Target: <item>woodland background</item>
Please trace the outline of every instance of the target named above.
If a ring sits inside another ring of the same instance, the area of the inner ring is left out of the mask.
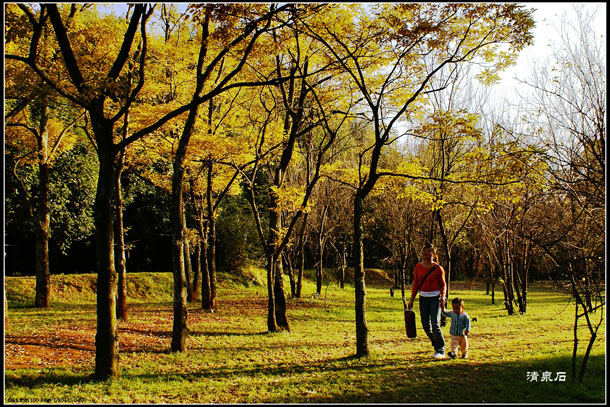
[[[532,38],[533,21],[528,8],[514,4],[384,4],[371,5],[251,3],[195,5],[182,9],[170,4],[138,4],[109,14],[103,5],[5,5],[5,268],[7,276],[36,275],[35,307],[49,308],[51,273],[97,273],[97,307],[96,376],[118,377],[117,319],[127,319],[126,273],[172,271],[174,276],[173,351],[186,351],[188,316],[186,302],[201,301],[203,310],[216,311],[216,272],[238,275],[253,265],[267,269],[268,331],[290,330],[285,299],[301,297],[303,269],[315,269],[317,297],[329,279],[343,284],[346,274],[354,275],[358,356],[368,355],[364,275],[366,268],[390,269],[396,290],[405,289],[424,242],[435,242],[450,283],[471,278],[485,282],[493,300],[503,301],[508,315],[528,311],[528,284],[542,280],[560,281],[576,305],[575,324],[584,316],[588,323],[587,352],[593,347],[605,305],[605,39],[591,30],[589,9],[578,9],[577,18],[558,30],[562,42],[547,65],[535,67],[528,82],[532,89],[517,106],[501,101],[489,91]]]

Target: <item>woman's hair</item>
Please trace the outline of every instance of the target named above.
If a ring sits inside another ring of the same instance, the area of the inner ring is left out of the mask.
[[[436,247],[432,244],[427,242],[423,248],[424,249],[432,248],[433,252],[433,253],[432,257],[434,261],[438,263],[438,257]]]

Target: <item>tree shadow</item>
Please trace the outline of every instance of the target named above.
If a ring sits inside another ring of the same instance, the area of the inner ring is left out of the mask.
[[[197,337],[202,336],[208,336],[212,337],[223,336],[248,337],[254,337],[258,336],[273,335],[268,331],[263,331],[250,333],[246,332],[230,331],[217,332],[209,331],[194,331],[189,333],[189,336]]]
[[[160,375],[153,372],[142,374],[121,373],[121,378],[129,379],[175,382],[178,387],[181,381],[190,382],[225,379],[234,382],[263,377],[263,384],[281,381],[283,387],[296,389],[290,392],[278,391],[255,401],[265,403],[313,403],[317,404],[402,403],[571,403],[603,403],[605,398],[604,378],[605,370],[604,356],[593,356],[585,384],[575,383],[572,379],[570,369],[571,358],[566,356],[531,359],[520,361],[487,363],[477,359],[434,361],[423,355],[406,360],[401,356],[389,357],[359,357],[352,355],[324,359],[314,362],[259,363],[246,366],[241,365],[213,366],[182,373],[173,371],[171,375]],[[5,378],[7,387],[20,386],[32,388],[47,384],[73,386],[89,383],[104,382],[91,375],[81,375],[77,372],[50,371],[43,376],[35,372],[16,377],[14,372]],[[340,394],[330,394],[326,391],[330,381],[339,377],[347,384]],[[460,377],[460,388],[468,391],[451,391],[455,386],[455,377]],[[529,380],[532,372],[539,372],[536,380]],[[551,375],[547,380],[543,380],[545,371]],[[249,400],[235,400],[235,402],[249,402]]]

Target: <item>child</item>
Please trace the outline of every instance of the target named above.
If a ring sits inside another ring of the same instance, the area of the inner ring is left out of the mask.
[[[470,330],[470,318],[468,314],[464,312],[464,301],[460,298],[453,298],[452,303],[453,311],[442,310],[443,315],[451,318],[450,334],[451,338],[451,350],[447,355],[454,360],[457,356],[458,350],[458,344],[461,349],[462,357],[464,359],[468,357],[468,345],[467,336]]]

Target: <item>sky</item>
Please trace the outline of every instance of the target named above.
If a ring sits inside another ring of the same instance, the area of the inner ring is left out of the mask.
[[[538,2],[523,2],[529,8],[536,8],[537,10],[534,14],[536,25],[534,31],[534,45],[530,46],[523,50],[518,59],[516,66],[510,68],[504,73],[501,87],[510,93],[514,88],[514,92],[519,93],[520,86],[514,77],[522,80],[526,80],[534,68],[534,62],[540,61],[551,55],[552,47],[558,31],[561,26],[561,20],[564,13],[567,13],[568,19],[573,12],[572,7],[576,4],[595,9],[599,7],[599,11],[596,15],[595,30],[598,35],[603,35],[606,39],[606,14],[607,12],[606,3],[594,2],[566,2],[560,3]]]

